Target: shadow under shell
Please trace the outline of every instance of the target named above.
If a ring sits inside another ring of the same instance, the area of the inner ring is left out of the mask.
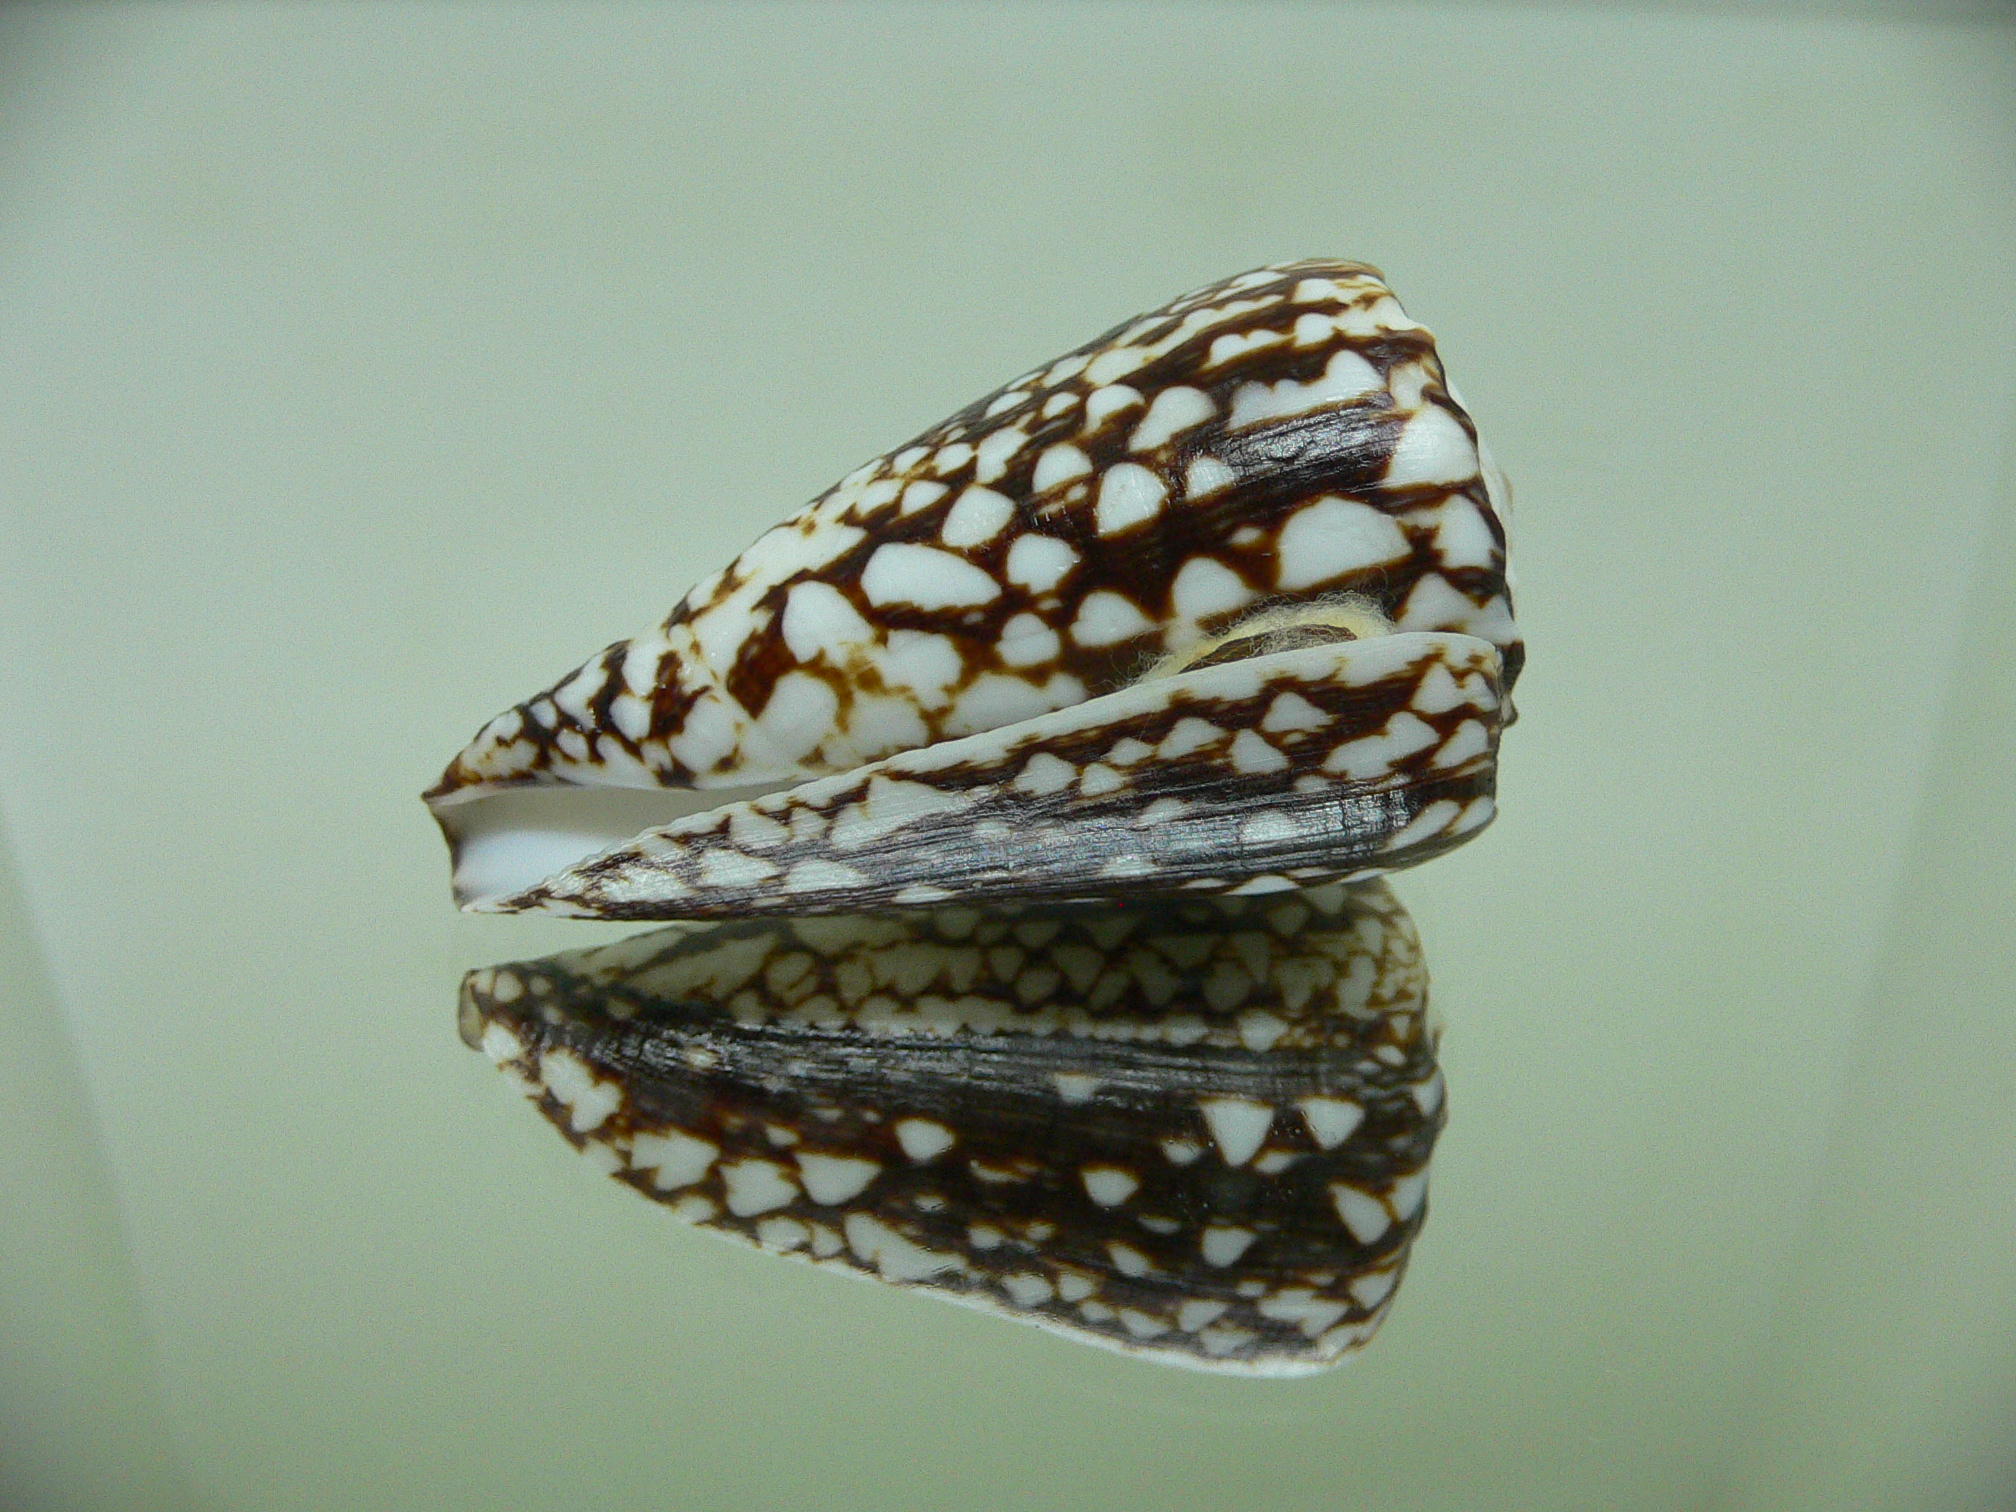
[[[461,988],[461,1029],[593,1163],[688,1221],[766,1248],[926,1291],[1157,1361],[1223,1372],[1294,1376],[1328,1367],[1371,1338],[1389,1307],[1426,1209],[1427,1161],[1446,1114],[1417,936],[1384,883],[1257,897],[764,920],[660,930],[609,946],[472,972]]]

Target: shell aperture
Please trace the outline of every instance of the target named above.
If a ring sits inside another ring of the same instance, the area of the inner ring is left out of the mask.
[[[473,972],[462,986],[461,1029],[595,1166],[699,1227],[770,1250],[924,1291],[1159,1362],[1248,1375],[1296,1375],[1327,1368],[1367,1342],[1385,1316],[1426,1213],[1427,1161],[1446,1112],[1422,961],[1410,920],[1383,882],[1290,895],[1000,910],[963,908],[676,927],[591,950]]]
[[[895,903],[1288,887],[1374,874],[1427,859],[1489,822],[1496,747],[1523,655],[1505,583],[1503,483],[1445,381],[1433,341],[1364,264],[1313,260],[1261,268],[1186,295],[1015,381],[853,473],[692,591],[660,626],[603,654],[488,724],[427,795],[455,853],[457,898],[467,906],[644,919],[831,910]],[[1383,629],[1207,664],[1167,667],[1251,619],[1332,621],[1346,603]]]

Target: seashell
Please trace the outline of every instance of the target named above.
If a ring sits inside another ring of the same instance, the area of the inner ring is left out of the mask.
[[[1207,898],[1001,910],[949,909],[673,927],[604,947],[471,973],[461,989],[460,1028],[594,1165],[694,1225],[765,1249],[930,1293],[1159,1362],[1250,1375],[1301,1375],[1331,1366],[1369,1340],[1387,1313],[1426,1213],[1427,1160],[1446,1113],[1421,955],[1410,920],[1383,882],[1268,899]]]
[[[692,590],[661,626],[602,654],[485,727],[426,796],[452,847],[457,898],[467,907],[625,918],[702,918],[965,901],[1272,890],[1373,876],[1427,859],[1473,835],[1492,818],[1496,747],[1523,656],[1505,581],[1505,485],[1445,380],[1432,340],[1365,265],[1313,260],[1258,269],[1184,296],[1017,380],[852,474]]]

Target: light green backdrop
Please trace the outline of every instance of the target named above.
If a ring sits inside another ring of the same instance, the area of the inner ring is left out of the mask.
[[[0,16],[0,795],[21,892],[0,901],[12,1127],[0,1150],[0,1496],[27,1506],[210,1508],[1817,1508],[2003,1506],[2016,1484],[2016,958],[2016,533],[2016,30],[1990,5],[1884,20],[1885,8],[1141,5],[75,8]],[[1316,1382],[1259,1384],[1177,1375],[711,1242],[586,1171],[453,1032],[462,969],[622,931],[454,915],[419,790],[483,718],[663,611],[693,580],[862,458],[1135,310],[1252,263],[1324,252],[1373,260],[1427,324],[1516,485],[1520,614],[1534,651],[1488,837],[1398,884],[1422,924],[1444,1016],[1453,1119],[1437,1157],[1433,1216],[1391,1323],[1364,1360]]]

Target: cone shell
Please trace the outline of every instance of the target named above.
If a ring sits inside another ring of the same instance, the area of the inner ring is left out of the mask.
[[[457,851],[459,896],[484,907],[547,907],[564,895],[596,912],[572,882],[542,891],[528,886],[646,826],[564,838],[492,865],[465,806],[522,788],[587,787],[687,791],[687,811],[1022,726],[1129,690],[1157,665],[1257,615],[1349,602],[1401,636],[1432,632],[1471,643],[1454,661],[1483,662],[1497,708],[1481,725],[1490,760],[1523,657],[1505,583],[1504,485],[1445,380],[1430,334],[1406,316],[1374,268],[1312,260],[1263,268],[1198,290],[1024,376],[858,470],[693,589],[660,626],[603,654],[488,724],[427,795]],[[1167,873],[1171,885],[1356,875],[1402,863],[1391,846],[1355,844],[1323,867],[1240,850],[1213,875]],[[663,917],[710,913],[687,876],[653,873],[686,889],[650,900],[635,886],[618,912]],[[1468,835],[1488,816],[1488,777],[1459,801]],[[1378,737],[1390,713],[1359,729],[1333,728],[1320,760],[1352,738]],[[1439,799],[1389,807],[1389,833],[1405,830]],[[757,885],[763,863],[737,874],[782,908],[794,890]],[[1311,831],[1329,822],[1298,815],[1286,821]]]

